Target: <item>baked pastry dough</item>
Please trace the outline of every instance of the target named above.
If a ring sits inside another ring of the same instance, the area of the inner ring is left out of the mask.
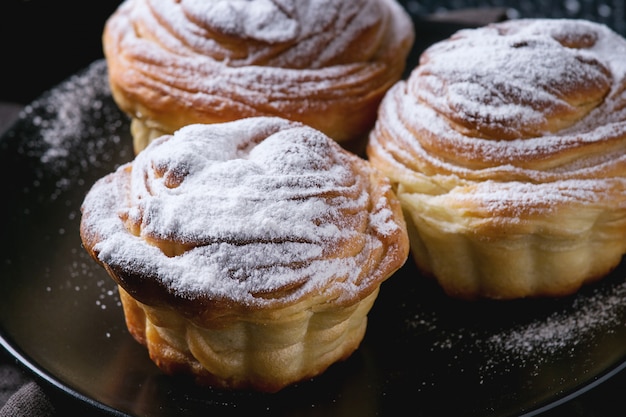
[[[275,391],[300,380],[318,375],[335,362],[347,358],[359,345],[366,329],[367,315],[378,294],[381,283],[403,265],[409,255],[409,242],[401,209],[387,178],[320,132],[287,119],[259,117],[220,124],[191,125],[155,140],[132,161],[96,182],[82,204],[81,237],[85,248],[118,284],[127,324],[132,335],[148,348],[152,360],[167,373],[192,373],[199,383],[225,388]]]
[[[364,139],[375,122],[377,108],[384,94],[403,74],[406,59],[414,39],[413,22],[396,0],[308,0],[304,1],[240,0],[201,2],[185,0],[126,0],[108,20],[103,35],[103,42],[113,96],[121,108],[131,116],[135,150],[140,151],[154,138],[189,124],[224,122],[252,116],[278,116],[310,125],[342,143]]]
[[[434,275],[445,291],[454,297],[507,299],[537,296],[559,296],[574,293],[585,283],[602,278],[618,264],[626,250],[626,40],[602,25],[580,20],[521,19],[459,32],[427,49],[406,82],[399,82],[385,97],[367,149],[369,161],[391,179],[403,206],[411,240],[412,254],[418,266],[429,275]]]

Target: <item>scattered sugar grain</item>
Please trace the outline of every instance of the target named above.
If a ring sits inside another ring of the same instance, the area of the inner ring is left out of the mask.
[[[450,361],[448,366],[457,367],[463,363],[466,354],[478,354],[485,359],[478,365],[479,383],[483,384],[496,375],[505,374],[522,367],[527,369],[530,375],[538,376],[542,367],[558,358],[577,357],[586,346],[595,345],[597,338],[613,333],[615,328],[621,325],[626,304],[626,281],[599,287],[591,291],[577,294],[570,305],[557,309],[549,315],[540,317],[524,324],[514,324],[510,327],[504,327],[494,332],[477,329],[443,327],[436,312],[422,311],[404,323],[411,333],[425,331],[435,337],[430,348],[431,351],[450,351]],[[460,373],[465,369],[457,368]]]
[[[114,105],[105,105],[103,100],[111,100],[107,76],[107,69],[105,60],[97,60],[82,72],[69,78],[25,107],[21,117],[29,119],[40,135],[39,140],[28,141],[22,144],[19,151],[23,154],[40,160],[42,166],[33,184],[35,187],[38,181],[53,175],[58,176],[57,184],[58,190],[67,190],[80,180],[85,172],[101,166],[105,162],[109,162],[115,157],[120,157],[124,160],[132,157],[123,151],[121,155],[112,155],[110,143],[120,143],[119,131],[127,122],[119,110]]]

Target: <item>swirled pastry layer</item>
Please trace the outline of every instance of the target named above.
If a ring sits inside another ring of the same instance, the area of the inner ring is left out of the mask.
[[[367,150],[371,163],[385,172],[398,187],[398,193],[412,224],[412,248],[418,265],[438,278],[449,293],[467,297],[517,298],[522,296],[567,294],[576,290],[582,283],[602,277],[615,267],[626,250],[626,41],[603,25],[577,20],[523,19],[462,31],[426,50],[407,81],[398,83],[385,97]]]
[[[138,147],[142,149],[149,137],[169,133],[187,124],[223,122],[251,116],[278,116],[302,122],[322,131],[338,141],[346,141],[364,136],[373,125],[380,100],[388,88],[401,77],[414,35],[412,22],[404,10],[393,0],[314,0],[300,1],[244,0],[203,2],[195,0],[126,0],[108,21],[102,37],[112,91],[117,102],[133,119],[133,135],[145,137]]]
[[[132,333],[151,349],[151,354],[164,369],[203,369],[201,379],[215,385],[275,390],[298,379],[318,373],[333,362],[350,354],[359,344],[365,330],[366,316],[382,282],[403,264],[408,254],[408,239],[400,206],[386,177],[370,167],[368,162],[346,151],[319,131],[284,119],[256,117],[222,124],[190,125],[169,136],[159,138],[127,164],[97,182],[85,198],[80,232],[86,250],[111,274],[127,297],[127,320]],[[236,346],[215,348],[212,338],[221,345],[238,339]],[[172,348],[180,353],[175,360],[166,355]],[[231,363],[223,355],[236,355],[240,360]],[[260,367],[277,369],[269,374],[259,371]]]

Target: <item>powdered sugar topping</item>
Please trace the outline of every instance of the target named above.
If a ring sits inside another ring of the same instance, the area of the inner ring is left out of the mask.
[[[164,136],[140,153],[135,160],[97,183],[85,199],[83,223],[102,240],[94,247],[101,261],[117,270],[121,268],[143,276],[155,277],[180,297],[226,298],[239,303],[259,305],[270,303],[272,292],[280,293],[282,298],[271,302],[289,303],[308,293],[335,294],[330,298],[346,300],[362,296],[359,292],[386,278],[391,271],[364,261],[374,252],[386,251],[381,237],[403,232],[402,220],[394,216],[386,199],[373,194],[388,192],[389,186],[382,183],[382,189],[371,195],[369,169],[365,161],[345,151],[321,133],[302,125],[275,118],[252,118],[224,124],[186,126],[173,136]]]
[[[401,82],[390,91],[381,106],[380,121],[369,145],[375,153],[389,162],[394,160],[412,170],[428,174],[451,175],[472,181],[492,178],[501,181],[545,182],[615,176],[626,158],[624,151],[626,134],[626,103],[622,93],[626,80],[626,41],[604,26],[585,21],[531,19],[508,22],[474,30],[465,30],[430,48],[422,58],[422,62],[406,82]],[[388,143],[379,142],[381,135],[389,139]]]
[[[511,26],[503,25],[459,32],[448,41],[436,44],[424,53],[419,67],[409,83],[409,87],[418,100],[426,103],[438,113],[461,125],[475,136],[499,139],[509,139],[533,137],[560,129],[584,116],[588,110],[588,105],[599,103],[607,94],[613,82],[613,76],[608,67],[609,57],[593,49],[602,39],[599,28],[582,24],[543,22],[517,24]],[[623,68],[615,75],[617,80],[623,78]],[[615,39],[606,40],[619,45]]]
[[[523,139],[555,135],[550,139],[564,141],[557,132],[572,128],[574,133],[584,133],[598,126],[582,123],[581,119],[593,120],[596,112],[586,117],[594,108],[589,105],[604,107],[604,98],[610,103],[623,84],[626,72],[626,63],[616,51],[626,51],[626,41],[603,26],[591,23],[542,19],[544,20],[514,21],[477,30],[465,30],[452,37],[450,41],[434,45],[423,55],[421,64],[410,79],[408,87],[409,93],[434,110],[437,114],[462,125],[463,129],[451,126],[460,133],[468,132],[469,136],[497,140]],[[624,120],[622,112],[611,117],[612,122]]]
[[[249,122],[241,125],[211,126],[193,125],[180,129],[175,138],[162,140],[146,154],[140,152],[133,165],[130,194],[132,210],[135,216],[142,215],[142,234],[164,239],[180,239],[184,242],[208,243],[215,240],[239,242],[263,240],[308,242],[346,238],[350,230],[340,230],[341,214],[324,196],[336,192],[358,196],[354,204],[362,205],[367,196],[356,192],[362,184],[352,182],[349,166],[331,164],[331,150],[322,146],[311,147],[311,143],[323,140],[314,137],[319,134],[303,129],[288,128],[271,134],[265,141],[250,149],[248,129],[252,128]],[[295,217],[302,220],[286,228],[284,223]]]
[[[397,41],[413,31],[401,8],[394,1],[386,0],[381,1],[361,0],[356,1],[310,0],[305,2],[292,0],[214,1],[183,0],[179,1],[127,0],[109,22],[110,30],[123,37],[128,45],[138,39],[143,41],[143,48],[148,51],[154,46],[167,48],[173,54],[210,57],[233,66],[256,65],[269,65],[288,68],[320,68],[331,65],[369,61],[379,53],[379,47],[383,39]],[[365,43],[358,41],[363,34],[371,31],[372,35]],[[355,41],[359,42],[359,48],[353,48]]]
[[[243,0],[227,1],[214,1],[210,2],[194,0],[184,0],[180,3],[187,13],[189,17],[203,26],[209,27],[222,34],[230,36],[240,36],[251,39],[266,42],[286,42],[295,39],[298,33],[298,22],[290,16],[295,15],[294,4],[280,4],[267,0],[247,1]],[[284,11],[280,7],[285,7]]]

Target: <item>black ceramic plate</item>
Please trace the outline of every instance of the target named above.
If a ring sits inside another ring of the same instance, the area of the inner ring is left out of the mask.
[[[384,285],[371,313],[367,334],[359,350],[345,362],[336,364],[321,376],[272,395],[244,392],[227,392],[195,387],[187,379],[164,376],[148,358],[146,350],[127,333],[115,285],[105,272],[92,261],[81,247],[78,228],[82,198],[95,180],[132,158],[128,121],[114,105],[107,86],[105,61],[98,61],[29,105],[19,120],[0,141],[0,171],[4,201],[0,207],[0,342],[32,371],[53,386],[111,415],[160,417],[209,415],[232,416],[388,416],[402,414],[408,409],[413,416],[506,416],[535,413],[572,397],[622,369],[626,356],[626,287],[624,263],[602,282],[586,287],[574,296],[557,300],[524,300],[505,302],[465,302],[449,299],[432,283],[418,274],[410,261]]]

